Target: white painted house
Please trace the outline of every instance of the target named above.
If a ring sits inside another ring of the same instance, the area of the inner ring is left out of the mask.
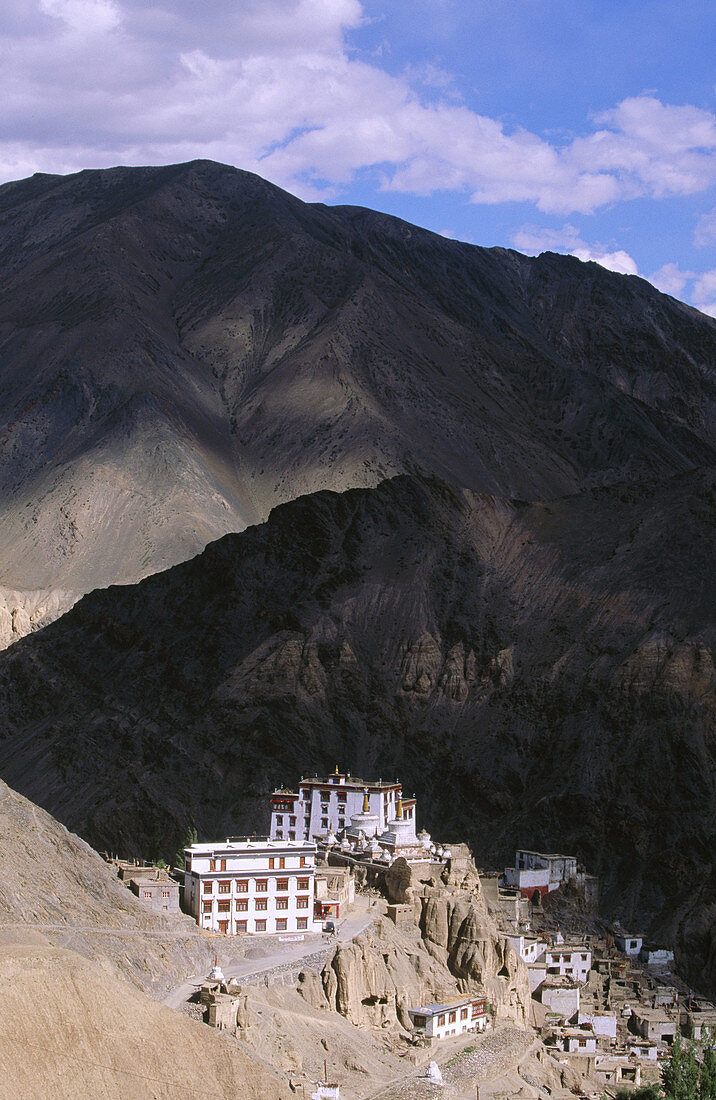
[[[580,983],[586,982],[591,968],[591,951],[586,945],[580,944],[573,945],[562,943],[547,948],[543,956],[546,964],[546,971],[547,977],[561,976],[570,978]]]
[[[590,1027],[595,1035],[609,1038],[609,1039],[616,1042],[617,1032],[617,1018],[615,1013],[600,1011],[594,1011],[588,1012],[580,1011],[578,1017],[578,1025],[581,1026],[585,1025]]]
[[[427,1037],[439,1039],[462,1034],[471,1031],[484,1031],[487,1025],[487,1004],[485,999],[464,998],[448,1004],[429,1004],[409,1011],[415,1031]]]
[[[528,966],[540,958],[548,946],[546,942],[537,937],[523,934],[509,933],[507,938],[517,954],[519,955]]]
[[[542,895],[554,891],[563,883],[577,876],[577,857],[556,853],[543,853],[527,850],[516,850],[515,865],[505,869],[504,878],[506,886],[518,889],[523,897],[532,897],[536,891]]]
[[[634,958],[639,955],[642,949],[643,941],[643,936],[629,933],[619,930],[614,933],[615,945],[620,952]]]
[[[270,797],[271,809],[270,835],[272,839],[295,840],[326,839],[331,834],[338,834],[351,827],[352,817],[364,814],[364,801],[367,793],[372,836],[382,835],[396,819],[400,802],[403,821],[412,824],[414,830],[416,808],[415,799],[402,799],[402,785],[397,781],[365,781],[337,770],[328,777],[302,778],[297,791],[277,788]]]
[[[185,849],[185,906],[203,930],[232,935],[247,933],[293,933],[321,931],[321,924],[314,916],[316,845],[302,841],[281,841],[253,837],[249,838],[229,838],[224,842],[195,844]]]

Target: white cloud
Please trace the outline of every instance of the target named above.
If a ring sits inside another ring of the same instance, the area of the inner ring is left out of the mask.
[[[182,0],[158,8],[145,0],[5,0],[0,45],[6,60],[0,74],[0,169],[8,179],[34,170],[61,171],[119,163],[159,163],[207,156],[251,169],[306,197],[330,197],[365,169],[373,170],[384,189],[428,195],[444,190],[463,193],[476,203],[529,202],[548,213],[589,213],[606,204],[641,195],[687,194],[706,187],[715,179],[716,119],[698,107],[665,105],[649,94],[626,100],[596,120],[599,130],[560,145],[524,129],[511,129],[456,102],[448,74],[434,67],[392,76],[378,62],[359,59],[346,46],[346,35],[366,18],[360,0],[214,0],[208,6]],[[619,270],[632,270],[633,260],[621,250],[595,249],[575,240],[572,248]]]
[[[593,261],[608,269],[623,274],[638,275],[638,268],[636,262],[625,250],[610,251],[598,244],[590,245],[581,238],[576,227],[568,224],[559,229],[525,225],[512,236],[512,243],[519,249],[529,254],[537,254],[543,251],[554,251],[571,255],[585,262]]]
[[[694,279],[694,272],[682,271],[675,262],[666,263],[649,277],[649,281],[662,292],[679,298],[690,280]]]
[[[701,216],[697,223],[694,238],[694,242],[697,247],[705,247],[716,243],[716,209],[709,213]]]
[[[696,280],[692,291],[694,304],[703,312],[713,317],[716,317],[716,269],[713,269],[700,275]]]

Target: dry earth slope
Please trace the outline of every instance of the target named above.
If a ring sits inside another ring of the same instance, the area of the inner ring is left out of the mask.
[[[688,923],[691,955],[709,954],[708,877],[713,874],[716,738],[715,727],[713,538],[716,514],[715,471],[705,469],[662,479],[595,489],[547,503],[517,503],[452,487],[434,479],[400,476],[369,490],[316,494],[276,508],[267,523],[221,539],[194,560],[132,586],[92,593],[60,620],[12,647],[0,659],[3,770],[7,780],[101,847],[171,852],[190,821],[206,836],[262,827],[266,793],[275,782],[294,782],[306,770],[324,771],[337,761],[357,774],[396,774],[418,795],[423,822],[435,833],[470,838],[480,862],[505,858],[515,843],[574,849],[603,880],[606,907],[629,921],[659,918],[668,931]],[[690,891],[702,892],[698,919],[690,910]]]
[[[464,245],[368,210],[305,204],[251,174],[204,161],[162,168],[120,168],[61,177],[42,175],[0,187],[0,646],[47,621],[94,587],[130,582],[192,556],[214,538],[266,518],[272,505],[317,490],[369,486],[394,473],[422,471],[478,491],[535,500],[646,474],[666,476],[714,460],[714,378],[716,322],[659,293],[650,284],[555,254],[529,259],[515,252]]]

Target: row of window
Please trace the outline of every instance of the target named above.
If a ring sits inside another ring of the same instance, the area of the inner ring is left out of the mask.
[[[248,922],[245,920],[236,921],[235,929],[237,934],[246,933]],[[287,919],[283,918],[278,918],[275,923],[277,932],[287,931]],[[255,932],[265,932],[267,922],[264,918],[255,920]],[[217,922],[221,933],[228,934],[230,922],[229,920],[221,920]],[[296,919],[296,924],[297,930],[306,930],[308,926],[308,921],[306,917]]]
[[[217,912],[230,912],[231,906],[231,899],[218,899],[217,904]],[[305,909],[309,907],[309,895],[296,896],[296,909]],[[275,902],[275,910],[285,910],[289,908],[289,898],[276,897]],[[268,906],[268,899],[256,898],[253,903],[256,911],[266,911]],[[235,899],[235,909],[239,912],[247,912],[249,903],[247,899]],[[214,905],[213,900],[204,900],[202,904],[203,913],[211,913]]]
[[[146,898],[152,898],[153,894],[152,890],[144,890],[142,895]],[[171,898],[171,890],[162,890],[162,898]]]
[[[209,872],[226,871],[227,867],[227,860],[224,858],[221,859],[213,858],[209,860]],[[268,869],[285,869],[287,857],[281,856],[279,857],[268,857]],[[300,856],[298,865],[300,869],[312,865],[305,856]],[[295,824],[295,819],[292,819],[292,823]],[[276,820],[280,822],[280,817]]]
[[[231,894],[232,880],[217,880],[217,894]],[[236,893],[248,893],[250,880],[246,879],[233,880]],[[267,893],[269,880],[264,878],[254,880],[256,893]],[[289,887],[289,878],[273,880],[277,891],[287,891]],[[309,890],[309,878],[295,878],[297,890]],[[213,894],[214,880],[205,880],[203,884],[203,894]]]

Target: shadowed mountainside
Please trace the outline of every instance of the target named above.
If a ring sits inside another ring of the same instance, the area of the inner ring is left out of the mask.
[[[205,161],[163,168],[119,168],[64,177],[38,175],[0,188],[0,646],[65,610],[78,596],[96,587],[131,581],[190,557],[216,537],[265,519],[273,505],[316,490],[371,486],[392,474],[422,472],[477,491],[534,500],[639,476],[666,476],[715,460],[713,363],[716,358],[716,322],[635,279],[550,253],[533,260],[507,250],[467,246],[367,210],[305,204],[253,175]]]
[[[337,762],[357,774],[395,774],[418,796],[421,822],[438,835],[469,837],[479,863],[505,859],[515,843],[576,851],[602,878],[606,908],[626,920],[684,920],[685,898],[713,867],[715,793],[714,573],[712,565],[716,494],[715,472],[704,470],[638,484],[599,488],[546,503],[518,503],[456,489],[436,480],[401,476],[370,490],[315,494],[275,509],[267,523],[219,540],[195,559],[138,584],[90,594],[58,622],[13,646],[0,660],[3,770],[6,780],[99,846],[145,854],[175,846],[189,821],[206,837],[266,827],[265,795],[275,782],[295,783],[302,771],[327,771]]]

